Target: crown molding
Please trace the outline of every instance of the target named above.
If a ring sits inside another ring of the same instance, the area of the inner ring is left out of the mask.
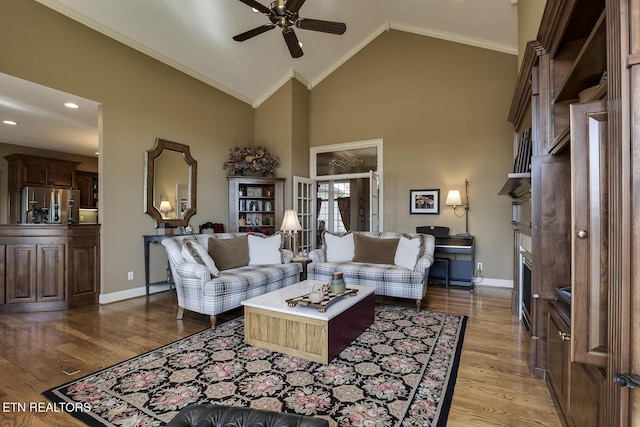
[[[490,41],[447,32],[409,25],[397,22],[390,22],[390,28],[393,29],[445,40],[473,46],[501,52],[514,55],[518,55],[518,47]]]

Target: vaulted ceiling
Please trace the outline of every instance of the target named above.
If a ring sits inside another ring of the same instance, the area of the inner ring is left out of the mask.
[[[343,36],[296,28],[295,32],[304,52],[302,58],[292,58],[280,30],[276,28],[242,42],[236,42],[231,37],[270,22],[264,14],[252,12],[250,7],[238,0],[36,0],[42,4],[254,106],[262,102],[293,76],[312,88],[385,30],[394,29],[444,39],[517,55],[517,0],[306,0],[299,11],[299,17],[344,22],[347,29]],[[27,99],[18,102],[31,104],[34,112],[48,107],[36,105],[37,97],[27,94],[27,87],[21,87]],[[19,100],[3,101],[7,94],[0,89],[0,120],[4,120],[9,104]],[[12,135],[10,140],[5,138],[6,126],[0,126],[0,141],[20,144],[19,137]],[[80,150],[84,154],[94,153],[98,142],[95,137],[95,148]],[[76,131],[84,133],[87,124],[83,122]],[[266,7],[270,3],[258,0]],[[72,127],[75,119],[67,123]]]

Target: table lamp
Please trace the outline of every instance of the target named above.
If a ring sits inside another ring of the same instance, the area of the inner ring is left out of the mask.
[[[298,215],[296,211],[292,209],[286,209],[280,230],[289,238],[289,249],[296,255],[296,249],[295,238],[297,232],[303,230],[298,219]]]

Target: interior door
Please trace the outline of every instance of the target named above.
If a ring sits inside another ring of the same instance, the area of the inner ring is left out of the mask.
[[[382,229],[380,214],[380,188],[379,175],[374,171],[370,171],[369,174],[370,191],[369,192],[370,197],[369,204],[369,216],[370,231],[375,232],[381,231]]]
[[[316,212],[317,206],[317,186],[315,180],[303,177],[293,176],[293,208],[298,214],[302,229],[300,233],[300,237],[298,243],[298,247],[304,254],[316,248],[317,227],[316,220],[317,216]]]

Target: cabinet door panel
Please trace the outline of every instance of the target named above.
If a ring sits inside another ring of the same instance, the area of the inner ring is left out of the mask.
[[[75,166],[72,166],[65,163],[60,163],[52,162],[49,169],[49,177],[50,185],[58,187],[66,187],[71,188],[73,183],[75,168]]]
[[[36,245],[6,245],[6,304],[15,303],[36,302]]]
[[[573,241],[572,266],[572,361],[605,367],[607,362],[608,317],[608,189],[607,178],[608,174],[606,145],[607,141],[607,116],[606,105],[604,100],[591,103],[571,105],[571,129],[572,145],[571,149],[573,177],[572,188],[572,237]]]
[[[567,397],[569,390],[570,362],[569,364],[570,350],[569,342],[570,336],[570,328],[559,312],[560,309],[555,301],[551,301],[549,305],[548,330],[548,377],[562,411],[566,414],[568,410],[567,406],[568,402]]]
[[[62,244],[54,245],[37,245],[37,301],[60,301],[64,300],[64,259],[65,245]]]
[[[48,172],[49,166],[47,162],[33,159],[25,160],[22,165],[22,185],[49,186],[49,179]]]

